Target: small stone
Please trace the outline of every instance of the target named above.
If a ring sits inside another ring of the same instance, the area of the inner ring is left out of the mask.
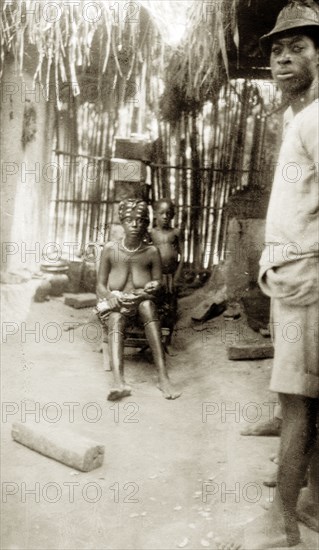
[[[179,505],[178,505],[174,507],[175,512],[176,511],[179,511],[183,508]]]
[[[203,511],[199,511],[198,513],[200,516],[205,518],[210,517],[210,513]]]
[[[208,541],[205,539],[201,539],[201,546],[206,547],[208,547],[210,545],[209,541]]]
[[[152,474],[154,475],[150,475],[149,478],[150,479],[155,479],[159,476],[156,474]]]
[[[213,537],[213,532],[211,531],[209,533],[208,532],[206,536],[208,539],[212,539]]]
[[[143,518],[144,517],[147,515],[147,511],[146,513],[145,511],[140,514]]]
[[[189,539],[185,537],[181,542],[177,544],[178,549],[179,548],[183,548],[188,544],[189,540]]]
[[[136,513],[132,513],[132,515],[131,513],[129,517],[131,518],[135,518],[139,516],[140,515]]]
[[[51,283],[47,280],[42,280],[37,288],[35,292],[34,299],[35,302],[43,302],[49,299],[48,297],[50,293],[51,289]]]

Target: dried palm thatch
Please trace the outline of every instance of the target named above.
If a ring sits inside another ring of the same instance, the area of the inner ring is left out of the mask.
[[[158,97],[157,78],[165,75],[167,93],[163,101],[163,113],[172,111],[171,118],[177,118],[180,111],[191,111],[216,92],[231,74],[242,52],[245,52],[243,63],[253,64],[252,59],[258,58],[258,37],[271,28],[280,9],[286,4],[286,0],[231,0],[200,1],[196,0],[142,0],[112,3],[107,1],[89,2],[81,0],[74,4],[65,2],[41,2],[34,0],[2,0],[0,27],[1,39],[0,74],[8,51],[14,53],[21,74],[25,60],[26,46],[33,46],[38,62],[35,77],[45,84],[48,96],[52,75],[58,102],[63,85],[71,86],[72,95],[76,96],[83,92],[83,84],[92,91],[91,83],[96,89],[91,100],[101,99],[102,90],[104,103],[113,92],[112,101],[120,105],[137,86],[146,87],[149,104]],[[170,43],[171,36],[168,31],[187,7],[184,40],[178,45]],[[318,4],[318,0],[291,0],[313,6]]]
[[[223,0],[215,2],[195,2],[191,3],[188,11],[189,29],[180,46],[172,58],[168,67],[166,82],[166,96],[162,103],[162,109],[165,119],[171,111],[171,120],[178,115],[178,110],[185,112],[191,110],[218,90],[229,74],[228,51],[228,44],[231,39],[236,42],[238,36],[236,24],[236,10],[237,0]],[[179,102],[180,107],[172,110],[172,104],[176,104],[176,98]]]
[[[71,87],[72,96],[81,94],[81,82],[87,84],[93,81],[99,94],[102,84],[108,83],[103,95],[108,96],[109,89],[116,90],[120,101],[124,98],[127,85],[141,69],[143,63],[148,67],[146,72],[150,79],[156,67],[157,72],[162,68],[166,45],[160,35],[159,26],[154,20],[147,8],[147,2],[122,3],[98,2],[89,3],[82,0],[74,4],[53,2],[47,3],[30,0],[2,0],[1,21],[1,60],[0,70],[2,74],[7,52],[14,54],[21,76],[24,68],[27,50],[31,47],[37,56],[37,67],[33,78],[44,84],[48,97],[50,90],[50,83],[53,75],[56,96],[59,102],[61,90],[66,86]]]

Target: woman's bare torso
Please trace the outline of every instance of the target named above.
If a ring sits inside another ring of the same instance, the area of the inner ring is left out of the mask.
[[[108,284],[109,290],[113,291],[116,290],[126,292],[130,292],[137,289],[142,289],[146,284],[152,280],[152,264],[150,258],[150,247],[148,246],[138,251],[133,254],[123,251],[119,248],[117,254],[110,258],[111,267],[108,280]]]

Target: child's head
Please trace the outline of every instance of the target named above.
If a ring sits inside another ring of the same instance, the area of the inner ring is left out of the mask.
[[[175,214],[175,208],[174,204],[171,200],[166,198],[163,198],[156,201],[154,205],[154,217],[156,218],[157,224],[160,227],[166,228],[169,227],[170,223],[173,218]]]
[[[126,235],[131,234],[138,234],[138,236],[142,237],[146,231],[149,223],[149,212],[148,207],[146,202],[140,199],[126,199],[120,202],[118,212],[120,221],[123,226]]]

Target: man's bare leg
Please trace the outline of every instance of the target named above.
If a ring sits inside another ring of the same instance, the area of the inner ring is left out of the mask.
[[[242,540],[241,548],[252,550],[261,550],[273,548],[284,548],[296,545],[300,542],[300,537],[296,507],[298,498],[311,457],[316,437],[316,410],[318,406],[317,400],[296,395],[280,394],[280,399],[283,410],[282,430],[276,495],[273,503],[269,510],[248,524],[240,536]],[[227,550],[232,547],[230,542],[228,545],[224,543],[216,547]]]
[[[172,387],[167,373],[165,356],[161,340],[161,329],[156,306],[151,300],[144,300],[139,306],[139,312],[144,325],[145,333],[152,352],[155,365],[158,371],[159,382],[158,386],[166,399],[175,399],[180,396],[180,392],[178,392]]]
[[[277,470],[274,471],[267,476],[266,475],[263,481],[263,485],[264,485],[271,488],[276,487],[278,474]]]
[[[319,533],[319,433],[317,433],[317,439],[315,448],[311,460],[308,473],[308,482],[307,487],[303,488],[299,496],[297,507],[297,511],[298,519],[307,525],[311,529]],[[318,405],[317,426],[317,430],[319,430],[319,407]]]
[[[124,316],[117,312],[113,312],[109,314],[108,325],[108,339],[110,362],[111,370],[113,371],[114,385],[108,394],[107,399],[111,401],[117,400],[127,396],[131,395],[131,388],[126,383],[124,379],[124,363],[123,359],[124,351],[124,337],[126,322]]]

